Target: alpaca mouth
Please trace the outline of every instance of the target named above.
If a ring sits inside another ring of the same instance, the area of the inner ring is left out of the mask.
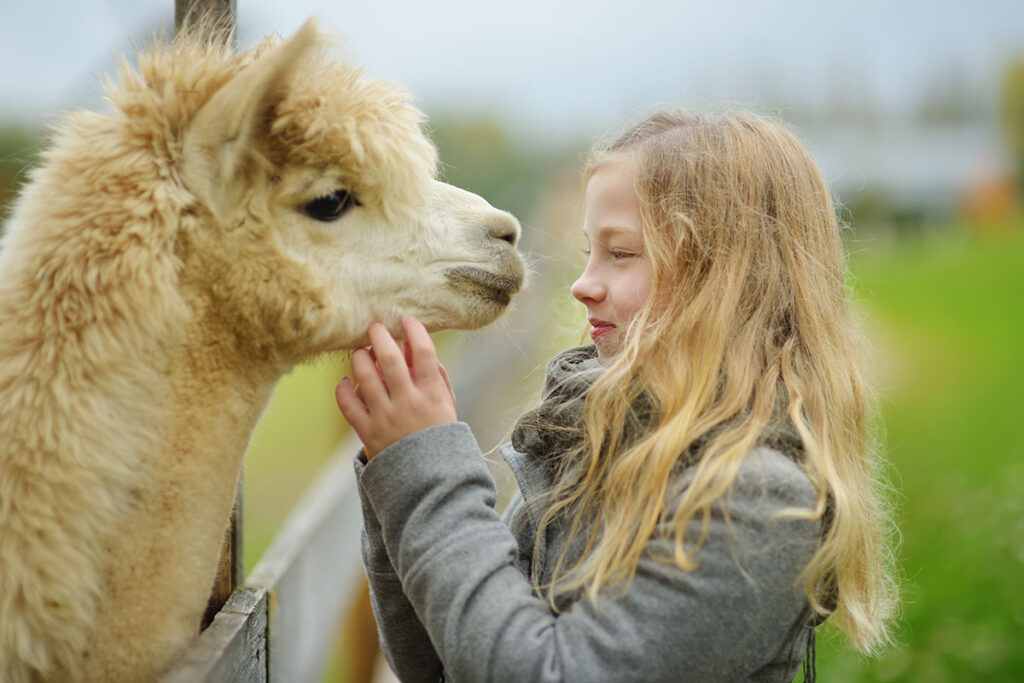
[[[449,285],[461,293],[477,296],[494,302],[502,306],[507,306],[511,300],[511,296],[520,290],[523,279],[504,276],[495,274],[481,268],[469,266],[462,266],[445,271],[445,275]]]

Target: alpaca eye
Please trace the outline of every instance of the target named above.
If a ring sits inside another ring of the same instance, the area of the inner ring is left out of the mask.
[[[360,204],[351,193],[346,190],[338,190],[327,195],[315,199],[303,205],[303,209],[311,218],[325,222],[335,221],[351,208]]]

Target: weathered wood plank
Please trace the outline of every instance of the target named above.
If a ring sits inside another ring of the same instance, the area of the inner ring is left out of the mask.
[[[184,654],[174,668],[162,678],[162,683],[267,683],[267,655],[266,638],[268,618],[268,595],[261,589],[239,588],[232,595],[210,625]]]

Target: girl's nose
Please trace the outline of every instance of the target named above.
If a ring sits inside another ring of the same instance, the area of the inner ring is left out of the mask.
[[[573,296],[582,303],[591,302],[599,303],[604,299],[605,293],[605,289],[596,278],[594,278],[589,269],[585,269],[578,279],[571,285],[570,290]]]

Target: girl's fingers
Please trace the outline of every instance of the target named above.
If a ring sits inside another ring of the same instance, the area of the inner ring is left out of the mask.
[[[411,370],[412,364],[412,356],[411,347],[409,343],[408,339],[402,340],[402,346],[403,354],[407,365]]]
[[[372,411],[386,403],[389,397],[388,388],[385,384],[377,364],[373,359],[369,351],[365,349],[359,349],[352,353],[350,362],[352,373],[359,388],[360,396],[366,407]]]
[[[452,383],[445,367],[439,361],[438,368],[451,400],[452,406],[456,406],[456,397]]]
[[[402,318],[402,325],[406,335],[409,347],[410,363],[413,380],[419,386],[424,386],[437,376],[439,364],[437,360],[436,348],[425,327],[419,320],[411,317]]]
[[[382,323],[373,323],[368,330],[368,335],[372,344],[377,363],[384,381],[390,393],[406,390],[412,385],[408,366],[405,359],[405,354]]]
[[[335,395],[337,404],[343,415],[358,433],[366,423],[369,414],[365,405],[358,395],[350,378],[346,377],[336,386]]]

